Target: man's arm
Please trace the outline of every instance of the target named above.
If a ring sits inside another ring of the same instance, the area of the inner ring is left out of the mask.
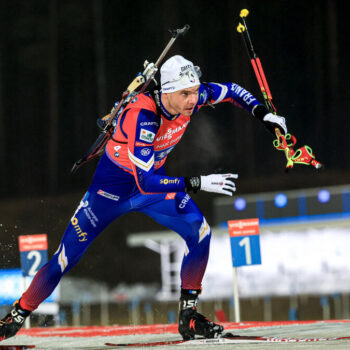
[[[204,176],[183,178],[185,177],[172,177],[159,175],[155,174],[154,165],[154,151],[153,142],[159,128],[159,119],[152,111],[133,109],[127,112],[131,114],[125,119],[129,122],[125,122],[123,128],[128,137],[128,153],[136,183],[141,193],[146,194],[167,193],[171,192],[196,191],[201,190],[209,192],[213,192],[232,196],[232,192],[236,190],[233,180],[239,176],[235,174],[216,174]]]
[[[157,115],[148,110],[142,109],[132,109],[127,112],[128,115],[124,123],[123,128],[128,137],[128,153],[136,183],[141,193],[148,194],[175,192],[180,192],[185,191],[184,177],[172,177],[159,175],[155,174],[154,161],[154,150],[153,143],[158,130],[160,121]]]
[[[286,123],[284,118],[270,113],[265,106],[258,101],[250,92],[237,84],[233,83],[202,83],[199,92],[199,105],[210,104],[214,105],[223,102],[229,102],[247,111],[262,122],[268,129],[268,130],[274,134],[274,128],[277,127],[281,128],[284,133],[287,133]]]

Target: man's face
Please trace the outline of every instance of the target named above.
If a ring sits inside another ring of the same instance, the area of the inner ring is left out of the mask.
[[[198,100],[199,94],[199,85],[193,87],[181,90],[171,93],[162,93],[162,100],[163,104],[167,111],[173,115],[180,114],[187,116],[191,116],[196,105]]]

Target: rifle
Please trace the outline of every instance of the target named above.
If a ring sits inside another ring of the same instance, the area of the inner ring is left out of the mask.
[[[113,135],[115,126],[117,125],[117,120],[122,113],[126,105],[137,95],[145,91],[154,77],[158,70],[159,66],[177,38],[181,35],[185,35],[190,28],[191,27],[187,24],[181,29],[169,30],[172,37],[155,63],[150,63],[146,60],[144,63],[144,71],[138,74],[123,93],[120,101],[115,104],[110,113],[110,114],[105,117],[98,120],[98,124],[102,131],[89,150],[82,158],[75,162],[71,170],[73,174],[85,163],[100,156],[104,153],[105,147],[107,143]]]

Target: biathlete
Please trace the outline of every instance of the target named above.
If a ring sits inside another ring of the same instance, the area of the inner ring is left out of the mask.
[[[29,287],[15,304],[9,314],[0,321],[0,340],[6,339],[15,335],[31,312],[53,292],[63,275],[75,266],[91,243],[111,222],[127,212],[136,211],[144,213],[159,223],[178,233],[187,242],[181,269],[181,291],[179,307],[179,332],[184,339],[192,339],[196,335],[212,338],[220,335],[223,331],[223,327],[210,321],[197,311],[197,302],[201,289],[201,283],[207,264],[211,234],[210,226],[189,194],[200,190],[232,196],[236,189],[234,181],[239,176],[233,173],[186,177],[170,177],[165,174],[164,165],[169,154],[181,139],[193,116],[201,107],[226,102],[230,102],[239,107],[244,109],[261,121],[272,131],[277,127],[287,134],[285,119],[271,113],[246,90],[235,83],[200,83],[199,69],[183,57],[176,55],[167,60],[161,67],[161,86],[136,96],[125,108],[118,120],[113,136],[108,142],[104,153],[99,162],[91,184],[70,221],[58,249],[49,262],[39,270]]]

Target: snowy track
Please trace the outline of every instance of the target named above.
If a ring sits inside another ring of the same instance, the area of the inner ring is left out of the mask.
[[[151,342],[180,339],[176,329],[177,325],[151,325],[145,326],[83,327],[79,328],[68,327],[62,328],[35,328],[28,330],[23,330],[15,337],[0,343],[0,349],[10,349],[17,345],[35,345],[35,349],[41,350],[48,349],[72,349],[76,350],[85,349],[114,349],[105,345],[105,343],[126,343]],[[229,323],[224,324],[225,330],[244,336],[256,335],[261,336],[285,338],[311,338],[344,337],[350,337],[350,321],[346,320],[332,321],[271,322],[257,322]],[[350,339],[343,340],[288,343],[244,343],[220,345],[202,345],[198,348],[205,346],[211,349],[247,349],[258,350],[282,348],[287,349],[350,349]],[[179,349],[178,345],[157,346],[157,349]],[[192,345],[181,345],[180,349],[190,349],[197,348]]]

